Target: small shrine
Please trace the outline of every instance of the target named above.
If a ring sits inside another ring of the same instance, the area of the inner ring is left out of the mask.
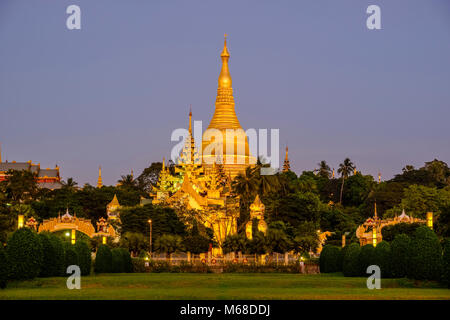
[[[116,195],[117,194],[115,194],[112,200],[107,206],[106,208],[108,220],[115,220],[119,218],[119,210],[121,207]]]
[[[265,234],[266,234],[267,228],[267,224],[264,219],[265,207],[265,206],[260,199],[259,195],[258,194],[255,198],[254,202],[250,205],[250,220],[247,222],[246,227],[246,234],[247,238],[251,240],[253,236],[253,223],[254,219],[257,219],[257,230]]]

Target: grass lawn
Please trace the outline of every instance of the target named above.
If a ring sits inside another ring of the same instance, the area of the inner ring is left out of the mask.
[[[366,278],[346,278],[338,274],[323,274],[313,275],[291,274],[241,274],[233,273],[215,274],[183,273],[148,273],[144,274],[106,274],[81,277],[81,290],[67,290],[66,285],[66,278],[41,278],[29,281],[9,283],[7,290],[0,290],[0,299],[174,299],[346,299],[443,299],[450,300],[450,290],[439,286],[434,283],[418,283],[404,279],[387,279],[382,281],[380,290],[369,290],[366,286]]]

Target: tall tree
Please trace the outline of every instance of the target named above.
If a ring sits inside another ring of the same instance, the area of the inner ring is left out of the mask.
[[[316,170],[317,174],[321,177],[329,179],[331,175],[331,170],[326,161],[324,160],[323,160],[319,163],[318,164],[319,168],[317,169]]]
[[[352,173],[355,168],[354,164],[352,162],[349,158],[346,158],[343,163],[340,164],[337,172],[341,174],[342,181],[340,193],[340,202],[342,205],[342,200],[344,185],[345,179],[349,177]]]

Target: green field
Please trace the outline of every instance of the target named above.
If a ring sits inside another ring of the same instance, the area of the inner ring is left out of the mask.
[[[433,283],[420,283],[404,279],[392,279],[382,280],[382,290],[370,290],[366,288],[366,278],[346,278],[340,275],[321,274],[317,275],[287,274],[242,274],[230,273],[218,274],[174,273],[148,273],[146,274],[115,274],[95,275],[81,278],[81,290],[67,290],[66,285],[66,278],[42,278],[29,281],[9,283],[7,290],[0,290],[0,299],[379,299],[450,299],[450,290]]]

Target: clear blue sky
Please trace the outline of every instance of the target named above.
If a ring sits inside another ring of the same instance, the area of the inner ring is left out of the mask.
[[[136,175],[152,162],[168,158],[173,144],[169,138],[173,129],[187,126],[188,105],[192,104],[194,118],[208,124],[213,114],[224,32],[229,35],[230,65],[238,116],[244,128],[279,128],[282,147],[288,142],[292,168],[297,172],[314,169],[320,160],[326,160],[335,168],[346,157],[350,157],[361,171],[374,175],[381,171],[384,178],[390,178],[407,164],[418,166],[435,158],[450,162],[450,0],[411,0],[249,1],[201,1],[75,0],[41,1],[1,0],[0,5],[0,137],[4,160],[40,162],[42,167],[60,166],[63,178],[72,177],[81,185],[87,182],[95,184],[100,164],[105,184],[115,184],[121,175],[133,169]],[[80,5],[82,12],[82,29],[71,31],[66,28],[66,7],[71,4]],[[371,31],[366,28],[366,9],[371,3],[381,6],[382,30]]]

